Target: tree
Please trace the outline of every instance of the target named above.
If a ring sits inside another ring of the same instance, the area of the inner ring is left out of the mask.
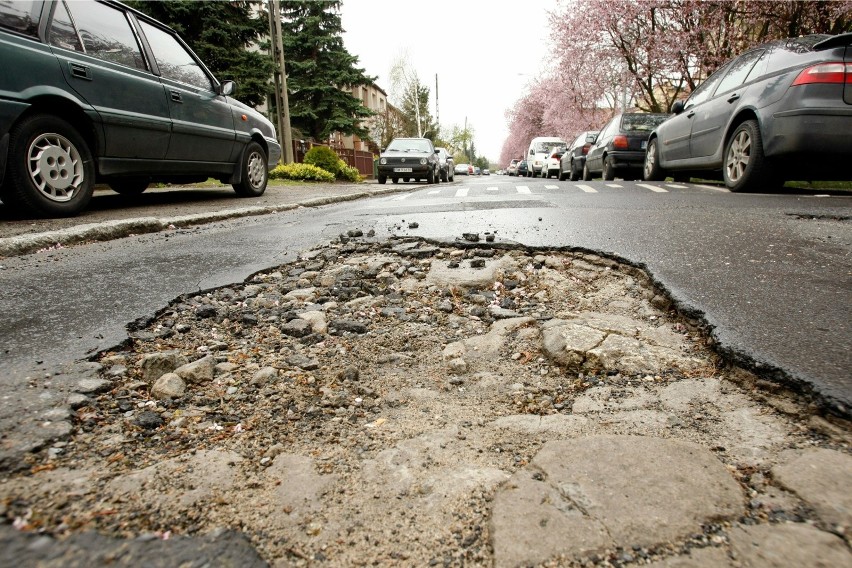
[[[361,123],[373,113],[351,94],[352,87],[371,86],[376,78],[367,76],[362,68],[357,67],[358,59],[347,51],[343,43],[339,0],[305,1],[289,0],[281,4],[283,47],[286,61],[288,93],[292,127],[317,141],[328,140],[330,133],[337,132],[369,139],[370,134]]]
[[[433,120],[429,108],[429,98],[430,90],[420,79],[417,73],[409,63],[407,53],[402,53],[392,65],[390,73],[391,91],[395,103],[402,110],[404,118],[404,135],[414,137],[427,137],[431,139],[439,138],[439,126]]]
[[[235,98],[250,106],[257,106],[265,102],[272,89],[270,78],[272,74],[273,62],[266,52],[248,49],[268,35],[268,21],[264,13],[252,10],[252,2],[241,0],[226,2],[198,2],[187,0],[164,2],[131,1],[127,4],[174,28],[219,80],[228,79],[236,81],[238,88]]]

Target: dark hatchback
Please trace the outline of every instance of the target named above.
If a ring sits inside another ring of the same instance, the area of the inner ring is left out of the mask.
[[[594,144],[597,138],[598,131],[586,131],[577,136],[571,144],[562,155],[560,159],[559,178],[561,182],[569,178],[572,181],[577,181],[581,177],[585,162],[586,156],[592,144]]]
[[[852,75],[852,33],[839,35],[812,35],[776,41],[751,49],[724,65],[700,85],[685,102],[676,102],[672,109],[674,116],[657,128],[650,138],[644,168],[644,179],[659,180],[669,175],[682,176],[692,173],[722,178],[731,191],[771,190],[790,180],[852,180]]]
[[[531,177],[531,172],[529,168],[526,160],[521,160],[517,166],[517,176],[522,177]]]
[[[616,177],[621,177],[626,180],[632,180],[642,176],[647,141],[650,134],[657,126],[668,118],[669,114],[651,113],[623,113],[615,116],[601,129],[594,144],[589,148],[583,168],[583,180],[590,180],[598,174],[605,180],[612,180]]]
[[[439,152],[434,147],[430,139],[424,138],[395,138],[381,154],[378,166],[378,183],[385,184],[389,177],[396,184],[400,179],[405,182],[412,180],[426,180],[428,184],[439,183],[440,176]]]
[[[90,201],[95,183],[106,183],[118,193],[139,194],[152,182],[192,183],[213,177],[231,185],[239,196],[260,196],[267,187],[269,165],[277,163],[282,153],[272,123],[259,113],[230,97],[237,87],[232,81],[219,82],[174,31],[149,17],[117,2],[20,0],[0,4],[0,200],[17,212],[41,216],[70,216],[82,211]]]

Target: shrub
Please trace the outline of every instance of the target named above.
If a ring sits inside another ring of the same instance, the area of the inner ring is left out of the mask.
[[[270,178],[275,179],[298,180],[310,181],[333,182],[336,176],[326,170],[310,164],[300,163],[277,165],[270,173]]]
[[[359,182],[363,180],[357,168],[349,166],[342,160],[339,161],[338,168],[337,179],[345,180],[352,182]]]
[[[330,173],[336,178],[339,170],[339,162],[342,162],[337,153],[329,147],[323,146],[313,146],[306,154],[304,158],[304,163],[316,166]]]

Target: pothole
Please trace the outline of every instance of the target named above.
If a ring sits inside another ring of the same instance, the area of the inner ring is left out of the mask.
[[[134,327],[129,344],[98,357],[109,390],[79,402],[71,438],[31,456],[31,470],[0,484],[2,515],[19,529],[60,537],[91,529],[114,537],[204,535],[225,527],[243,532],[266,560],[306,564],[323,559],[337,565],[381,563],[490,565],[494,562],[493,502],[512,476],[524,471],[547,442],[607,436],[632,436],[688,443],[712,453],[744,493],[742,506],[726,523],[742,518],[756,525],[789,516],[802,521],[803,501],[771,484],[769,471],[782,451],[802,446],[841,450],[848,441],[847,426],[811,417],[804,405],[784,392],[756,392],[757,377],[725,364],[711,349],[701,321],[683,317],[643,271],[594,254],[466,244],[452,247],[411,239],[378,242],[358,236],[311,250],[294,262],[254,275],[248,282],[179,298],[150,320]],[[671,528],[662,542],[643,543],[637,561],[676,555],[704,529],[701,518],[681,534]],[[608,562],[606,551],[558,551],[570,561]],[[555,473],[536,481],[572,486]],[[749,506],[747,496],[773,504]],[[716,535],[719,519],[705,519]]]

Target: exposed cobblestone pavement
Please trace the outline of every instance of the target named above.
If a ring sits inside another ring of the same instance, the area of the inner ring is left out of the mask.
[[[59,566],[107,563],[118,565],[378,565],[750,567],[851,565],[852,467],[849,424],[817,414],[817,406],[718,358],[701,321],[678,314],[667,297],[642,270],[583,252],[498,247],[467,241],[451,247],[407,238],[380,242],[353,230],[338,241],[303,254],[297,262],[257,274],[246,283],[179,298],[150,321],[136,323],[129,344],[100,356],[93,378],[69,401],[75,409],[70,436],[31,456],[27,470],[0,478],[1,564]]]

